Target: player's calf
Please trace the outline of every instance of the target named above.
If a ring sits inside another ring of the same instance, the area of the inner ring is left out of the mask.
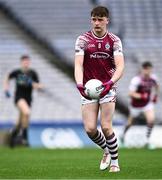
[[[110,172],[116,172],[120,171],[119,165],[118,162],[118,148],[117,139],[114,133],[113,133],[109,136],[108,136],[106,140],[108,149],[109,149],[109,152],[111,156]]]

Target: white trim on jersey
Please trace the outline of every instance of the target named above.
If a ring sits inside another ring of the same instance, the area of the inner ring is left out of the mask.
[[[155,79],[156,84],[159,84],[159,79],[155,74],[151,74],[151,77],[154,81]]]
[[[102,39],[106,37],[108,33],[108,31],[106,32],[104,36],[100,37],[96,36],[93,31],[91,31],[92,35],[97,39]]]
[[[76,41],[75,46],[75,55],[84,55],[84,52],[85,40],[82,39],[83,36],[79,36]]]
[[[129,90],[135,92],[140,84],[141,80],[139,76],[135,76],[137,77],[133,77],[131,81],[129,86]]]
[[[114,49],[113,54],[114,56],[119,55],[123,55],[123,50],[121,40],[117,37],[115,41],[114,40],[113,51]]]

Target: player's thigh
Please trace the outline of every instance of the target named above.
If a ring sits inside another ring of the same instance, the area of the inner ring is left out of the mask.
[[[98,103],[90,103],[88,104],[82,105],[82,116],[85,129],[87,132],[90,131],[92,131],[96,129],[97,127],[97,121],[98,117],[99,105]]]
[[[30,107],[26,101],[26,100],[22,98],[23,99],[19,99],[17,102],[17,106],[22,116],[23,115],[30,115]]]
[[[101,114],[100,112],[101,118],[101,126],[104,127],[108,127],[112,126],[112,119],[115,109],[115,103],[113,102],[108,102],[110,103],[106,103],[100,104],[100,108]]]
[[[149,109],[143,112],[146,119],[146,122],[149,123],[153,123],[155,120],[155,113],[153,108],[151,109]]]
[[[129,116],[134,117],[132,118],[138,117],[142,112],[143,114],[143,108],[141,107],[134,107],[130,106],[129,109]]]

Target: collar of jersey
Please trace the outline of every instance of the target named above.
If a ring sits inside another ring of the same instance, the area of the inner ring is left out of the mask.
[[[100,37],[96,36],[92,30],[91,31],[91,32],[94,37],[98,39],[102,39],[105,38],[108,33],[108,31],[106,32],[104,36]]]

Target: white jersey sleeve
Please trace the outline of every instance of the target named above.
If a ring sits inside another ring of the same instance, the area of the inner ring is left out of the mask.
[[[154,74],[152,74],[151,77],[154,81],[156,86],[157,85],[159,84],[159,78]]]
[[[136,91],[137,89],[140,84],[140,78],[137,76],[133,78],[132,79],[129,86],[129,91],[137,92]]]
[[[75,46],[75,55],[84,55],[84,51],[86,47],[86,43],[87,44],[84,38],[84,36],[79,36],[76,41]]]
[[[113,53],[114,57],[116,55],[123,55],[123,52],[122,43],[120,39],[121,38],[119,38],[116,36],[113,47]]]

